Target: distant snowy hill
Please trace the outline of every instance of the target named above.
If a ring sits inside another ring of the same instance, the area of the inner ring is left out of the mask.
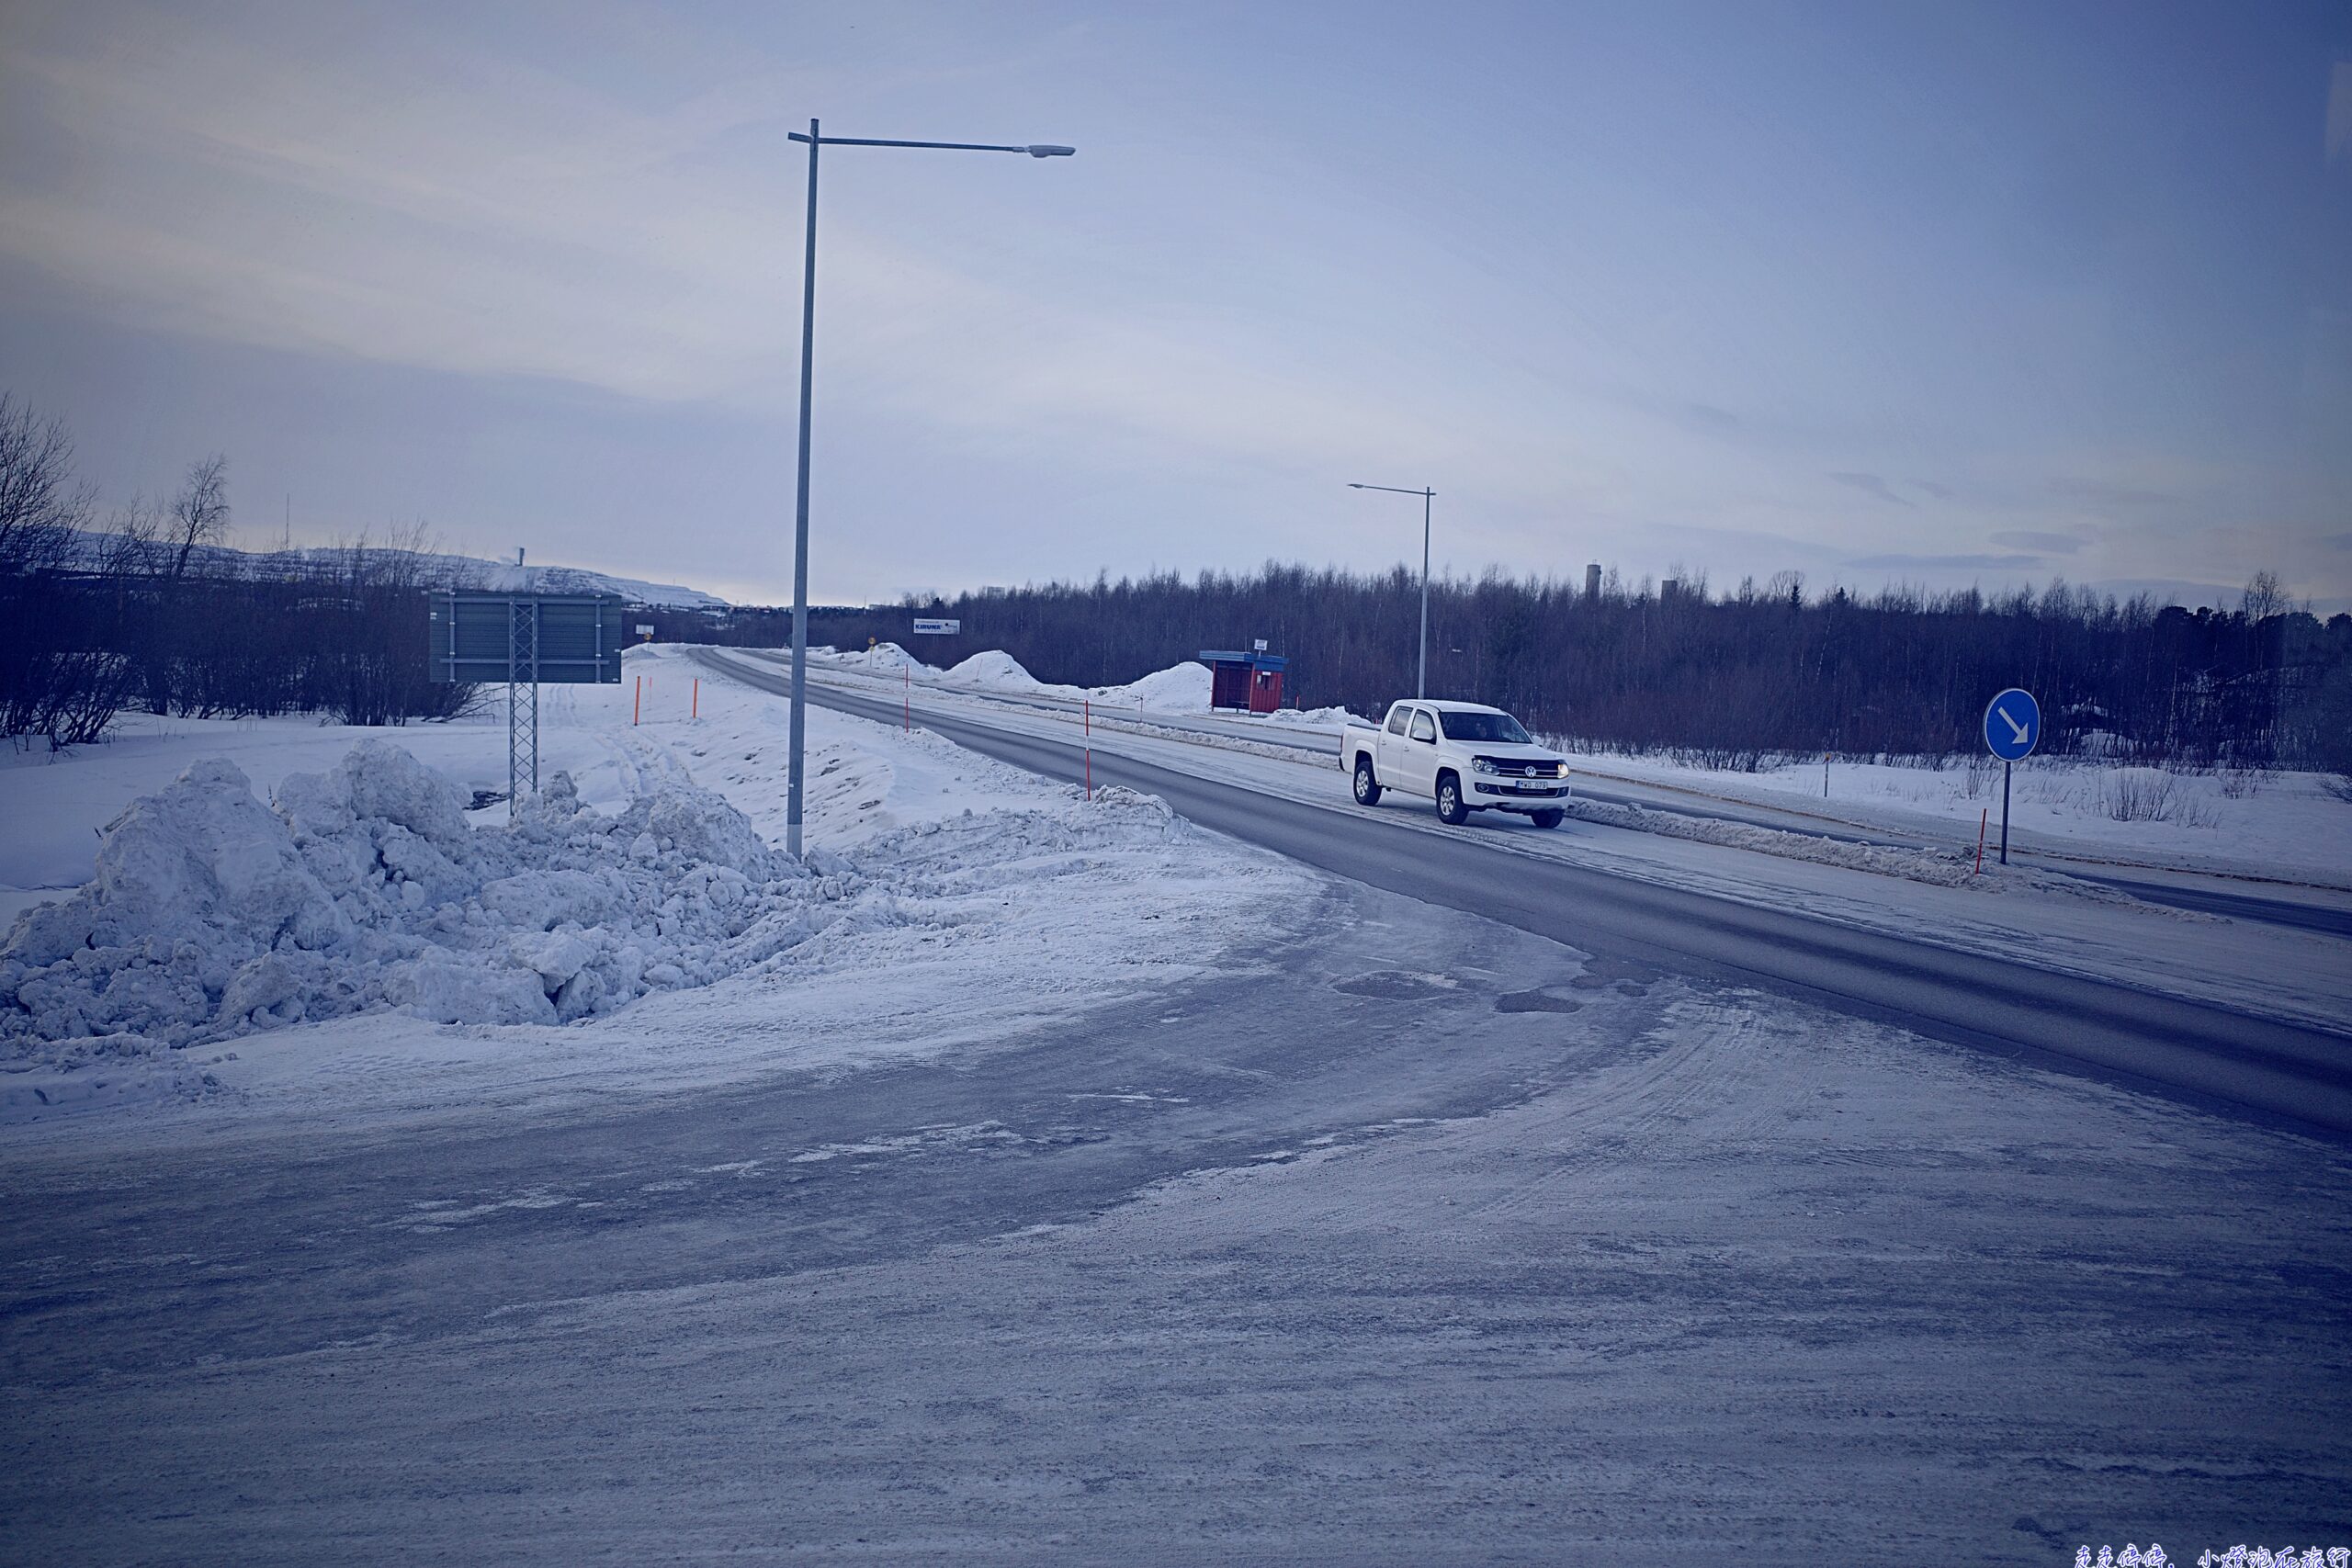
[[[581,568],[528,566],[481,561],[472,558],[435,558],[463,563],[481,570],[477,585],[491,590],[571,593],[616,593],[636,604],[678,608],[725,608],[728,602],[718,596],[688,587],[618,577]]]
[[[443,553],[422,555],[433,576],[456,575],[472,586],[491,591],[616,594],[635,604],[682,609],[727,608],[728,602],[714,594],[682,585],[650,582],[570,566],[525,566]],[[334,570],[348,551],[335,547],[313,547],[258,552],[210,546],[198,547],[192,556],[192,570],[214,577],[263,578]],[[75,554],[92,566],[105,558],[109,536],[85,533],[79,536]]]

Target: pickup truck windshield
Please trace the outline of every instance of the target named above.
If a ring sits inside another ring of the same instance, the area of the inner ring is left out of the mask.
[[[1444,734],[1448,739],[1463,741],[1532,744],[1532,739],[1516,719],[1507,714],[1441,711],[1440,717]]]

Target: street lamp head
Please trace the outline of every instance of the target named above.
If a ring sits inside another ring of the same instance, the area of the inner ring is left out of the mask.
[[[1042,159],[1051,157],[1074,155],[1076,149],[1069,146],[1045,144],[1029,144],[1023,150],[1034,158]]]

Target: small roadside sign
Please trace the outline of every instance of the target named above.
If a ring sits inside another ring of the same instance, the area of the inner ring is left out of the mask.
[[[2010,808],[2010,776],[2014,763],[2033,752],[2041,737],[2041,720],[2036,699],[2023,689],[2010,688],[1997,694],[1987,705],[1983,723],[1984,738],[1991,755],[2004,762],[2003,787],[2003,825],[2000,847],[2000,863],[2007,865]]]
[[[912,628],[916,635],[942,635],[948,636],[960,635],[960,619],[915,618]]]
[[[1984,738],[1990,752],[1996,759],[2009,763],[2021,760],[2034,751],[2041,737],[2041,721],[2037,702],[2030,693],[2013,687],[1999,694],[1988,705],[1983,722]]]

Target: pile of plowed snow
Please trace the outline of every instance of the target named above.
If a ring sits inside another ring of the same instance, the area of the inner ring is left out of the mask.
[[[913,657],[895,642],[881,642],[871,648],[846,652],[831,649],[810,649],[811,655],[821,655],[836,667],[895,674],[906,670],[929,677],[940,673],[931,666]]]
[[[939,678],[943,683],[978,687],[983,689],[1030,692],[1047,688],[1010,655],[1001,650],[990,650],[974,654],[944,671]]]
[[[842,917],[838,901],[859,879],[835,857],[812,869],[770,850],[748,819],[718,795],[685,783],[667,782],[613,816],[584,808],[563,773],[507,828],[471,827],[458,789],[390,740],[368,739],[326,773],[288,776],[267,808],[232,762],[199,761],[165,790],[137,801],[102,834],[96,878],[68,899],[27,912],[0,949],[0,1038],[55,1041],[128,1032],[173,1046],[379,1008],[446,1023],[559,1023],[608,1011],[650,991],[700,986],[771,960]]]
[[[829,661],[837,667],[893,675],[907,670],[937,684],[985,693],[1057,697],[1072,702],[1086,699],[1104,707],[1132,707],[1164,713],[1204,713],[1209,710],[1215,677],[1207,665],[1191,660],[1122,684],[1091,688],[1039,681],[1011,655],[1000,649],[977,653],[942,671],[913,660],[895,644],[885,643],[853,654],[828,653]],[[1311,710],[1286,709],[1251,716],[1276,724],[1330,728],[1348,723],[1372,723],[1340,706]]]
[[[1191,712],[1208,708],[1214,678],[1207,665],[1188,660],[1120,685],[1090,688],[1040,682],[1010,655],[998,649],[974,654],[939,675],[939,682],[987,691],[1052,695],[1073,700],[1087,698],[1104,705],[1134,705],[1167,711]]]
[[[1195,661],[1186,661],[1143,677],[1122,687],[1107,688],[1101,694],[1105,700],[1133,703],[1150,709],[1186,713],[1207,709],[1212,694],[1213,675],[1208,666]]]

